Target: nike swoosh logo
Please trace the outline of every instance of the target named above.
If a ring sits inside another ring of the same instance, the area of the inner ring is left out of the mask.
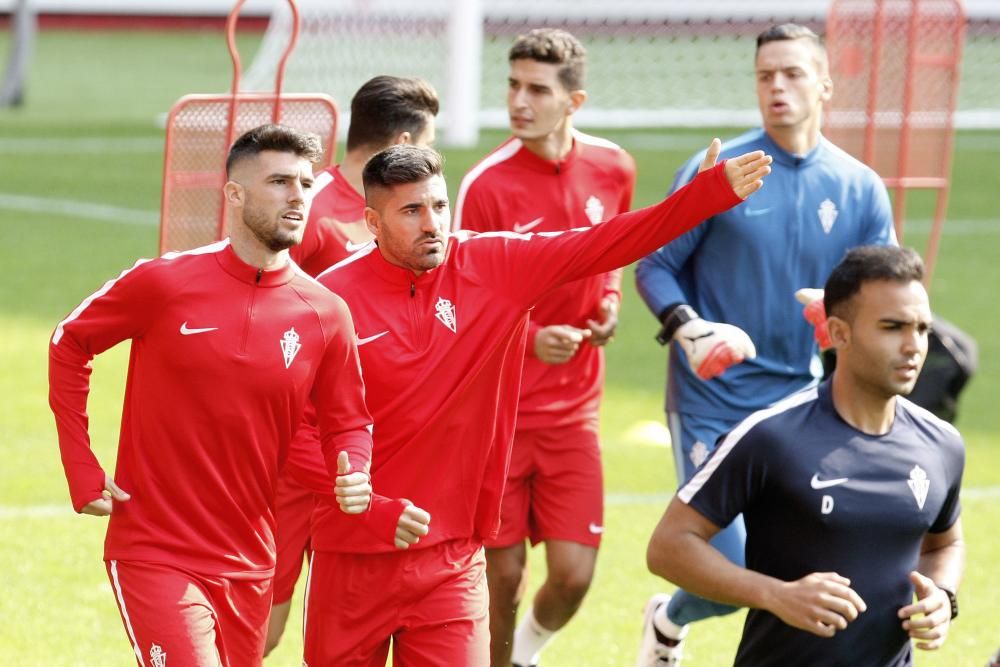
[[[590,523],[588,527],[589,531],[593,534],[600,534],[604,532],[604,527],[600,525],[594,523]]]
[[[353,241],[348,240],[345,245],[345,249],[350,253],[353,253],[367,246],[371,242],[356,243],[351,242]]]
[[[186,321],[180,326],[180,333],[183,335],[191,335],[209,332],[218,330],[218,327],[196,328],[188,328]]]
[[[544,215],[543,217],[539,217],[532,221],[524,224],[515,223],[513,226],[513,231],[516,233],[525,233],[538,226],[543,221]]]
[[[850,478],[840,478],[828,480],[820,480],[818,474],[814,474],[810,482],[811,488],[817,490],[824,489],[839,485],[847,482]]]
[[[390,331],[385,331],[368,337],[362,338],[356,335],[356,343],[358,347],[374,341],[388,334]]]
[[[748,207],[744,208],[744,212],[747,217],[754,217],[764,215],[768,213],[772,210],[771,207],[759,209],[752,209]]]

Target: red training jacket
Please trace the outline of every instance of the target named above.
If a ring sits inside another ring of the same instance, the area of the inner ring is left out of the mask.
[[[544,160],[527,149],[518,138],[510,138],[471,169],[463,180],[458,196],[453,229],[526,232],[559,231],[598,225],[613,216],[630,209],[635,180],[635,164],[631,156],[614,143],[573,130],[573,149],[560,161]],[[601,320],[600,303],[611,293],[620,300],[621,269],[587,277],[556,287],[538,301],[531,313],[517,421],[518,430],[556,427],[597,420],[604,381],[604,349],[585,342],[567,363],[546,365],[535,356],[535,335],[543,326],[563,324],[586,329],[588,319]]]
[[[585,276],[606,273],[644,256],[706,219],[739,203],[719,164],[656,206],[619,215],[603,224],[578,230],[532,234],[456,232],[449,240],[443,264],[418,276],[383,259],[375,242],[320,276],[319,281],[344,298],[354,317],[369,406],[375,419],[372,476],[374,487],[384,497],[407,499],[431,513],[430,533],[413,548],[424,548],[446,540],[495,535],[499,524],[499,509],[508,467],[521,380],[529,309],[552,289]],[[319,502],[314,513],[312,543],[314,550],[358,553],[392,551],[388,522],[385,539],[379,540],[369,531],[352,531],[349,519],[328,500]],[[310,427],[303,425],[295,438],[314,438]]]
[[[75,510],[100,497],[106,476],[90,447],[86,408],[92,357],[122,341],[132,339],[115,479],[132,499],[114,503],[105,543],[105,558],[161,563],[205,574],[252,579],[271,577],[274,564],[274,498],[277,475],[309,398],[316,405],[327,469],[335,476],[337,452],[347,450],[354,470],[367,469],[371,451],[370,418],[365,402],[351,316],[343,301],[292,265],[265,272],[240,261],[227,240],[185,253],[170,253],[158,259],[141,260],[82,302],[55,330],[49,349],[50,404],[55,416],[62,459]],[[317,470],[315,478],[329,486],[328,470]]]

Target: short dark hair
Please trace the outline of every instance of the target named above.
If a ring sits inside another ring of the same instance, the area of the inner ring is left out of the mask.
[[[584,88],[586,64],[586,49],[573,35],[566,31],[552,28],[537,28],[517,37],[509,52],[508,60],[512,63],[516,60],[528,59],[540,62],[558,65],[558,77],[562,84],[570,91]]]
[[[784,41],[802,39],[807,40],[825,58],[826,50],[821,37],[808,27],[793,23],[787,23],[773,26],[760,33],[757,38],[755,54],[759,52],[760,48],[765,44],[778,41]]]
[[[439,111],[439,100],[435,89],[423,79],[380,75],[369,80],[356,92],[351,102],[351,119],[347,137],[347,150],[368,146],[378,149],[388,145],[402,132],[410,132],[412,137],[421,134]]]
[[[300,131],[290,127],[276,124],[265,124],[252,129],[240,136],[231,147],[226,162],[226,174],[230,175],[234,164],[241,160],[255,156],[264,151],[272,151],[292,153],[315,164],[320,161],[323,151],[320,139],[317,135]]]
[[[868,282],[885,281],[904,283],[924,280],[924,264],[917,252],[911,248],[904,248],[893,246],[860,246],[848,251],[831,273],[826,283],[824,293],[824,305],[828,315],[848,319],[852,316],[851,300],[860,290],[863,284]]]
[[[432,177],[443,175],[443,157],[433,149],[404,144],[397,144],[389,147],[371,157],[364,167],[362,175],[366,199],[370,204],[370,194],[372,190],[423,181]]]

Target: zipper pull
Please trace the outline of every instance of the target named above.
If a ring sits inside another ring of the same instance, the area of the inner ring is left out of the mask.
[[[411,282],[410,289],[410,296],[412,299],[415,295],[415,283]]]
[[[258,285],[262,277],[264,270],[261,268],[259,268],[256,275],[255,281]]]

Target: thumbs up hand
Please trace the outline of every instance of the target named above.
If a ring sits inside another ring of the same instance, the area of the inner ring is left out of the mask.
[[[351,472],[351,465],[346,451],[341,451],[338,456],[337,463],[337,473],[334,491],[342,511],[348,514],[360,514],[368,508],[371,498],[372,488],[369,475],[364,472]]]

